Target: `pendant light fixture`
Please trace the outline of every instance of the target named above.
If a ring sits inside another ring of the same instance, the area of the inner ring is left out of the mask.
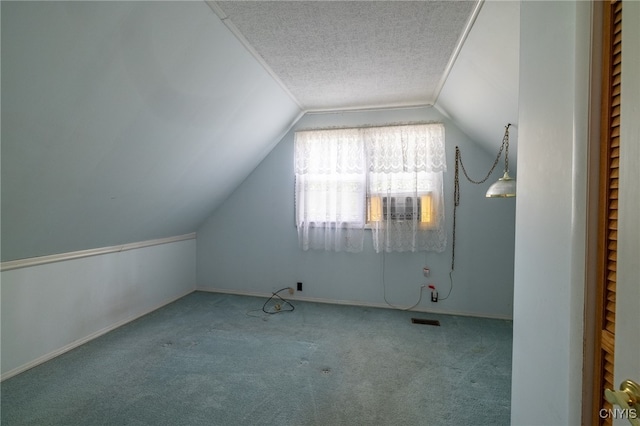
[[[505,132],[499,154],[498,155],[498,161],[503,148],[505,151],[505,167],[503,177],[499,178],[497,182],[493,183],[486,192],[486,198],[495,198],[516,197],[516,180],[510,177],[508,172],[509,136],[509,128],[512,124],[508,124],[505,129]]]
[[[461,169],[464,175],[468,181],[474,184],[481,184],[485,183],[494,171],[500,160],[503,151],[505,151],[505,167],[503,176],[496,182],[490,186],[486,193],[486,198],[503,198],[516,196],[516,180],[508,175],[509,130],[511,124],[507,124],[500,149],[494,162],[486,176],[481,180],[476,181],[470,178],[466,170],[462,161],[462,156],[459,147],[456,145],[454,184],[453,230],[452,255],[450,279],[455,267],[456,224],[457,208],[460,202],[459,170]]]

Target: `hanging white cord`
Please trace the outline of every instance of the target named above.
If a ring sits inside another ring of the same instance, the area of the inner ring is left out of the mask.
[[[385,271],[385,266],[386,260],[385,251],[383,248],[382,255],[382,275],[383,295],[385,302],[391,307],[395,309],[407,311],[413,309],[421,303],[422,294],[423,290],[427,285],[421,285],[420,290],[418,301],[413,305],[409,307],[400,307],[392,304],[387,300],[386,295]]]
[[[446,296],[444,297],[439,298],[439,300],[446,300],[450,295],[452,291],[453,287],[453,279],[452,275],[454,271],[455,270],[452,270],[449,272],[450,286],[449,290]]]

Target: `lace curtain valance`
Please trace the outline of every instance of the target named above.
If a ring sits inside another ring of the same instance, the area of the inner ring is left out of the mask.
[[[440,172],[446,170],[446,162],[444,140],[444,126],[440,124],[426,124],[422,125],[377,127],[362,129],[362,137],[366,141],[367,155],[367,164],[370,171],[381,173],[416,172]]]

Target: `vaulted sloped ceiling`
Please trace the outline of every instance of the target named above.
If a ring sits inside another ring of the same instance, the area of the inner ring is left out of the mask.
[[[203,1],[152,2],[0,2],[2,39],[1,256],[4,261],[192,233],[254,169],[304,111],[350,109],[433,104],[491,153],[498,149],[504,125],[516,118],[518,2],[427,1],[338,2],[225,2]]]
[[[500,146],[505,126],[511,122],[509,164],[515,176],[518,133],[517,121],[518,117],[519,65],[520,1],[485,1],[473,25],[439,95],[436,107],[451,118],[453,122],[473,140],[477,142],[492,155],[496,155]]]
[[[2,181],[2,261],[120,244],[194,232],[207,215],[220,204],[266,155],[300,112],[296,104],[234,37],[204,2],[1,2],[2,12]]]

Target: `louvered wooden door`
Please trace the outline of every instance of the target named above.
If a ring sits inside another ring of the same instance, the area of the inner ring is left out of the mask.
[[[622,58],[622,1],[616,0],[605,4],[603,12],[604,23],[603,28],[603,76],[602,101],[600,187],[598,249],[598,281],[596,315],[596,343],[594,385],[594,424],[611,425],[611,418],[599,416],[599,410],[612,408],[604,399],[603,393],[605,388],[615,389],[614,378],[616,303],[618,218],[618,190],[620,143],[621,76]]]

